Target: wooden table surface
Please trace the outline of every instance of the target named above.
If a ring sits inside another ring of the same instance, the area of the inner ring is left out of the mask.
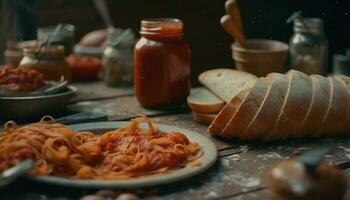
[[[325,162],[342,167],[345,174],[350,182],[350,166],[347,162],[350,158],[350,138],[336,138],[306,139],[294,141],[267,143],[257,141],[253,142],[227,141],[217,138],[211,137],[206,130],[207,126],[193,121],[190,110],[182,109],[175,111],[159,111],[144,109],[138,103],[131,88],[108,88],[99,82],[86,84],[74,84],[79,88],[79,93],[74,99],[72,104],[66,108],[69,112],[92,111],[106,113],[108,116],[108,120],[127,120],[142,114],[158,119],[160,123],[173,125],[195,131],[209,137],[215,144],[219,153],[219,157],[217,162],[212,168],[201,174],[183,181],[166,185],[160,187],[146,188],[131,191],[146,199],[249,199],[267,199],[267,191],[265,187],[265,177],[266,171],[273,164],[279,161],[296,157],[298,152],[304,152],[316,147],[333,144],[336,146],[336,150],[326,156]],[[22,178],[14,183],[4,188],[0,189],[0,199],[79,199],[79,197],[96,192],[96,190],[77,189],[53,186],[38,183]],[[346,198],[350,200],[350,192],[348,192]]]

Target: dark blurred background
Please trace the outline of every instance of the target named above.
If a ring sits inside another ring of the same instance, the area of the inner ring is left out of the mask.
[[[131,28],[138,32],[140,24],[140,20],[144,18],[167,17],[174,17],[179,18],[184,21],[185,27],[185,38],[192,50],[192,78],[195,82],[198,73],[210,68],[221,67],[233,67],[230,46],[233,41],[227,33],[223,31],[219,23],[220,17],[224,15],[224,4],[225,0],[108,0],[108,5],[116,27]],[[288,42],[292,32],[292,24],[286,24],[286,20],[295,10],[302,10],[304,17],[318,17],[323,19],[325,23],[325,32],[330,44],[330,56],[335,53],[344,53],[346,48],[350,48],[350,0],[319,0],[315,1],[297,0],[238,0],[241,10],[245,31],[248,38],[269,38]],[[76,41],[78,42],[81,36],[92,30],[103,28],[104,26],[98,14],[91,1],[87,0],[42,0],[32,1],[37,3],[37,26],[55,25],[61,22],[71,23],[76,26]]]

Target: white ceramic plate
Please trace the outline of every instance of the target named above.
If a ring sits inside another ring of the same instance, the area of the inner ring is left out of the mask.
[[[189,139],[191,141],[198,143],[203,151],[203,155],[199,159],[201,165],[197,166],[189,166],[170,172],[166,174],[140,177],[123,180],[88,180],[70,179],[53,176],[36,176],[30,177],[30,179],[45,183],[69,187],[92,188],[113,188],[117,189],[141,188],[166,184],[185,179],[198,174],[206,170],[215,163],[217,156],[217,149],[210,139],[198,133],[188,130],[169,125],[157,124],[157,127],[162,131],[169,132],[174,131],[178,131],[185,134]],[[87,131],[88,130],[98,134],[100,134],[109,130],[118,128],[128,124],[131,122],[98,122],[94,123],[87,123],[68,126],[75,130]],[[142,124],[140,127],[147,128],[147,124]]]

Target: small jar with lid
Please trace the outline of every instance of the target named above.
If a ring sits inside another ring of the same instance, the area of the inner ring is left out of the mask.
[[[60,45],[53,45],[51,46],[43,46],[39,51],[37,46],[24,48],[24,56],[19,65],[21,67],[30,69],[34,69],[38,71],[43,74],[45,80],[59,81],[62,77],[69,82],[71,81],[71,71],[69,66],[65,59],[64,54],[64,46]]]
[[[186,43],[182,40],[183,30],[183,23],[178,19],[167,18],[165,19],[152,19],[142,20],[141,25],[141,38],[136,44],[134,52],[134,84],[136,97],[142,106],[150,108],[162,108],[175,106],[185,103],[190,90],[190,49]]]
[[[328,42],[323,32],[323,21],[318,18],[299,18],[294,20],[294,33],[290,40],[290,64],[292,69],[299,70],[307,74],[324,74],[327,72],[328,58]]]

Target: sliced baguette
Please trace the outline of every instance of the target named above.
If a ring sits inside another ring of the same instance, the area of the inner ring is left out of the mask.
[[[328,77],[331,87],[331,97],[330,106],[328,112],[327,112],[319,130],[317,136],[324,135],[335,136],[344,133],[346,130],[348,120],[347,111],[349,107],[349,97],[348,92],[345,87],[341,81],[333,77]]]
[[[214,120],[217,114],[211,114],[199,113],[194,111],[193,113],[192,111],[192,115],[195,122],[196,121],[200,123],[208,125],[212,123]]]
[[[237,111],[233,115],[230,120],[222,131],[221,135],[227,138],[232,138],[239,137],[252,119],[256,113],[259,109],[267,93],[269,86],[271,83],[271,79],[263,77],[257,80],[252,88],[247,95],[240,93],[239,92],[238,96],[242,95],[243,96],[238,98],[243,99],[244,95],[245,96],[244,100],[239,104],[233,105],[238,107]]]
[[[272,78],[272,83],[268,90],[266,97],[262,103],[262,105],[243,133],[241,135],[241,139],[246,140],[255,139],[260,138],[265,135],[271,131],[277,119],[283,104],[285,97],[287,93],[289,82],[288,84],[288,79],[286,75],[278,73],[271,73],[266,76]]]
[[[311,102],[312,96],[312,91],[311,80],[308,75],[298,71],[294,70],[290,70],[287,74],[289,80],[289,84],[287,93],[284,104],[281,110],[278,118],[275,123],[274,127],[271,132],[264,136],[264,140],[282,139],[289,138],[297,138],[302,136],[301,122],[303,121],[309,108]]]
[[[191,89],[191,93],[189,97],[188,95],[187,102],[188,104],[191,109],[196,112],[201,113],[208,113],[206,114],[214,113],[218,113],[222,109],[225,104],[225,102],[220,99],[207,89],[203,87],[199,87],[201,88],[195,88]]]
[[[206,71],[200,74],[198,78],[200,82],[221,99],[228,103],[230,102],[232,98],[245,89],[251,86],[256,81],[257,77],[249,73],[231,69],[218,68],[220,69],[215,69]]]
[[[240,94],[236,96],[231,99],[230,103],[227,103],[224,107],[219,113],[214,120],[210,125],[208,129],[209,133],[213,134],[211,135],[222,136],[221,133],[222,131],[230,120],[234,113],[237,111],[238,107],[244,99],[246,95],[248,95],[250,88],[248,88],[238,93]]]
[[[323,119],[327,111],[329,105],[330,99],[330,85],[329,81],[325,77],[318,75],[311,75],[310,77],[312,81],[313,95],[311,102],[311,105],[307,114],[307,116],[301,124],[302,124],[302,128],[304,135],[312,135],[321,125]]]

